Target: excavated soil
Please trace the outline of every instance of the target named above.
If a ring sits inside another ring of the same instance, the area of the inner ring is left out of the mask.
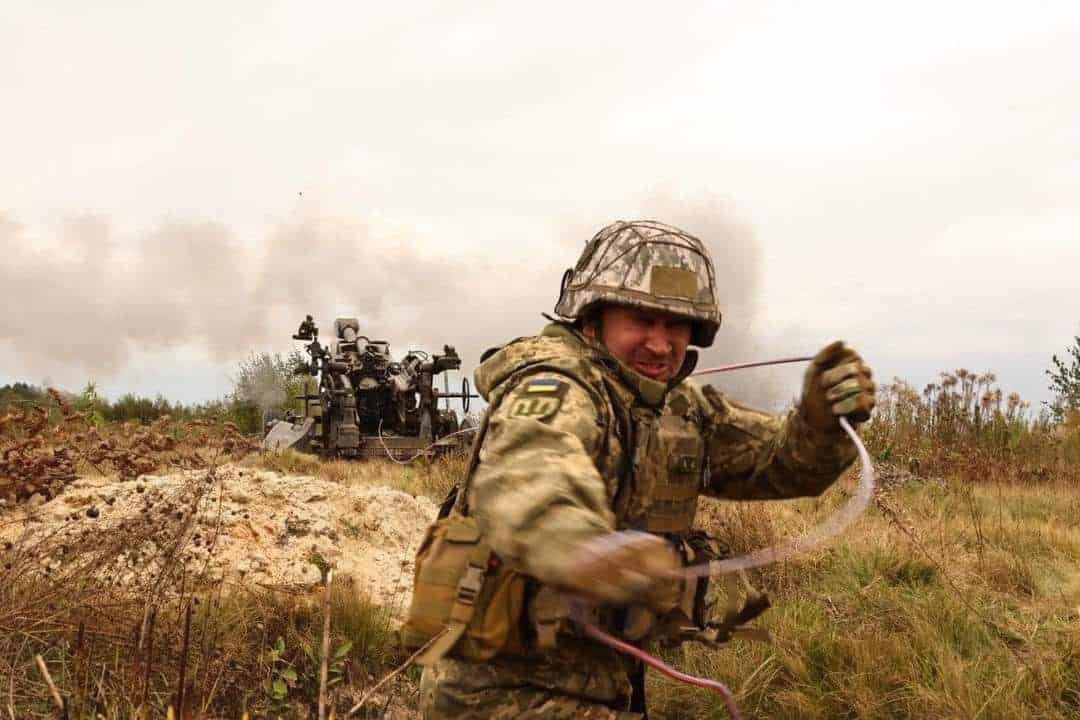
[[[202,581],[220,581],[297,590],[311,589],[321,582],[323,569],[333,566],[336,580],[350,579],[356,588],[399,618],[408,608],[412,584],[413,556],[427,526],[438,510],[431,500],[384,487],[344,486],[309,476],[294,476],[226,464],[208,476],[205,470],[141,476],[124,482],[113,477],[84,477],[72,483],[53,499],[6,512],[0,520],[0,539],[16,544],[31,543],[40,538],[82,538],[132,532],[131,527],[173,523],[184,538],[179,559]],[[145,559],[160,555],[161,540],[145,539],[134,543],[112,569],[119,583],[138,582],[137,574],[149,566]],[[47,562],[62,563],[63,557],[53,557]]]

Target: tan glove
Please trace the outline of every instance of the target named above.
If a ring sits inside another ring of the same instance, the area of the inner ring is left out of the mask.
[[[843,433],[836,419],[840,416],[847,416],[850,421],[857,423],[867,421],[875,405],[875,386],[871,379],[873,373],[858,353],[839,340],[830,344],[817,353],[805,372],[799,411],[806,424],[812,428],[825,433]]]
[[[669,542],[653,534],[635,531],[619,531],[600,535],[578,544],[568,558],[564,568],[552,584],[564,591],[580,595],[598,604],[624,605],[639,604],[665,611],[673,605],[678,594],[679,585],[676,571],[682,566],[679,557]]]

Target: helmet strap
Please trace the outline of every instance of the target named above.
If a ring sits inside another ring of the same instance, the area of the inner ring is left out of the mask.
[[[556,309],[562,301],[569,286],[574,271],[573,268],[568,268],[563,274],[560,285],[560,292],[556,304]]]

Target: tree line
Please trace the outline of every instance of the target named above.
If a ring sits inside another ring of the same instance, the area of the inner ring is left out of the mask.
[[[164,416],[179,420],[207,419],[216,422],[232,422],[244,433],[261,433],[267,419],[281,417],[287,409],[300,409],[295,396],[303,391],[303,378],[294,372],[299,356],[284,357],[277,353],[253,353],[238,363],[236,375],[231,378],[233,389],[222,398],[196,403],[172,401],[159,394],[152,398],[128,392],[113,401],[100,395],[95,382],[90,381],[77,393],[61,391],[62,395],[80,412],[89,424],[136,422],[140,424],[148,424]],[[46,387],[19,381],[0,386],[0,412],[32,405],[47,407],[53,404]]]
[[[267,419],[282,417],[287,410],[301,411],[302,405],[295,397],[304,392],[305,377],[296,370],[307,364],[299,351],[283,357],[280,353],[253,352],[238,363],[236,375],[231,378],[233,389],[222,398],[193,404],[171,401],[159,394],[152,398],[128,393],[113,401],[99,395],[95,383],[91,381],[77,394],[65,393],[91,424],[103,422],[122,423],[132,421],[145,424],[167,415],[179,420],[203,418],[221,422],[233,422],[244,433],[261,433]],[[1045,408],[1053,422],[1070,426],[1080,425],[1080,336],[1076,336],[1063,355],[1054,355],[1046,372],[1053,398]],[[22,382],[0,385],[0,409],[23,404],[49,405],[50,400],[46,388]],[[992,376],[972,376],[973,386],[957,397],[965,398],[964,407],[971,405],[977,418],[981,409],[989,410],[991,404],[1000,411],[1002,397],[973,392],[985,390],[978,383]],[[1010,397],[1006,415],[1012,421],[1016,403]],[[953,405],[940,405],[948,411]],[[941,390],[936,385],[927,389]]]

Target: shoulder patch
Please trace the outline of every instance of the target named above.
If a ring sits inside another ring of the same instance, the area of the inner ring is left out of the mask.
[[[552,378],[537,378],[526,382],[510,399],[509,417],[528,418],[539,420],[543,420],[551,417],[557,413],[569,388],[569,383]]]

